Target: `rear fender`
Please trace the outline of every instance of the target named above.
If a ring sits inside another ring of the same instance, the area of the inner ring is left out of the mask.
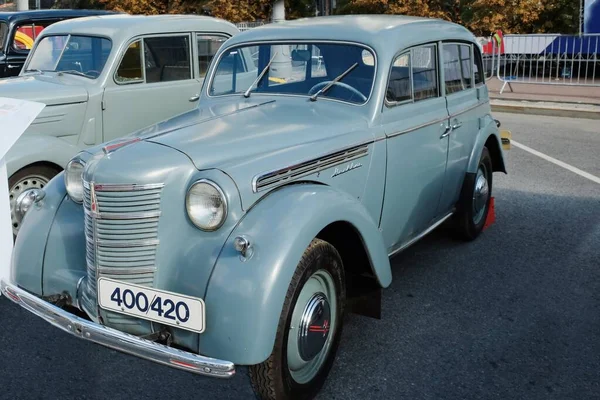
[[[480,157],[484,147],[487,143],[489,152],[492,158],[493,172],[500,172],[507,173],[505,165],[503,149],[499,131],[495,121],[490,115],[487,115],[479,120],[481,128],[479,132],[471,152],[467,169],[467,173],[476,173],[478,168]]]
[[[387,287],[391,282],[391,271],[389,259],[381,235],[372,219],[361,203],[349,195],[324,185],[308,184],[288,185],[271,193],[248,211],[228,239],[214,267],[205,298],[206,308],[206,332],[200,336],[199,349],[201,354],[230,360],[237,364],[250,365],[264,361],[272,352],[278,323],[287,291],[295,269],[305,249],[323,228],[334,222],[345,221],[353,225],[361,236],[368,253],[374,275],[382,287]],[[241,235],[248,237],[253,249],[252,257],[244,260],[233,246],[234,239]]]

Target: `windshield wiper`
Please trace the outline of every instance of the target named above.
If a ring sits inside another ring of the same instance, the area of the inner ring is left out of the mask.
[[[42,73],[42,71],[38,69],[32,68],[31,69],[27,69],[23,72],[35,72]]]
[[[256,79],[251,85],[244,93],[244,97],[248,98],[250,95],[251,90],[254,85],[259,83],[262,78],[269,68],[275,57],[278,53],[279,52],[275,52],[275,53],[269,62],[262,71]]]
[[[88,75],[80,71],[74,70],[64,70],[62,71],[58,71],[59,74],[72,74],[81,76],[89,78],[94,78],[90,75]]]
[[[357,66],[358,66],[358,63],[354,63],[353,65],[344,72],[338,76],[327,85],[310,97],[311,102],[312,101],[316,101],[318,96],[331,88],[334,84],[342,79]]]

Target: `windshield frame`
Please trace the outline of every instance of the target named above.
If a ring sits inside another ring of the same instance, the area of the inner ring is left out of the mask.
[[[68,71],[44,70],[38,70],[44,73],[62,73],[68,75],[77,76],[89,79],[93,81],[98,81],[105,73],[109,69],[110,59],[114,51],[114,44],[111,37],[104,35],[99,35],[78,33],[60,32],[62,33],[41,34],[36,40],[34,47],[30,50],[25,63],[22,69],[23,73],[39,71],[36,69],[32,69],[28,71],[30,65],[39,45],[44,39],[55,37],[62,37],[66,36],[68,38],[64,48],[62,50],[60,55],[57,60],[57,66],[65,51],[67,45],[73,36],[108,40],[110,44],[110,51],[99,75],[95,77],[83,74],[78,74],[68,73]]]
[[[210,90],[213,84],[218,68],[223,57],[228,51],[234,48],[239,48],[266,45],[269,46],[291,44],[329,44],[352,45],[360,47],[369,51],[373,56],[374,63],[373,66],[374,70],[372,84],[368,95],[366,101],[359,103],[352,102],[345,100],[319,95],[319,101],[324,100],[337,102],[358,107],[364,107],[368,105],[374,93],[378,76],[378,56],[375,50],[370,46],[364,43],[352,41],[319,39],[292,39],[288,40],[280,39],[275,40],[259,40],[234,43],[226,47],[224,46],[219,49],[218,58],[214,58],[210,69],[210,76],[208,80],[205,80],[205,94],[208,98],[239,97],[244,98],[243,91],[236,93],[211,95]],[[309,98],[312,96],[308,94],[277,93],[273,92],[266,93],[253,91],[251,96],[275,96],[296,97]]]

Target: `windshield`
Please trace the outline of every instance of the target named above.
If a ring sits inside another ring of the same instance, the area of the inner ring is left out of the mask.
[[[59,36],[49,36],[42,38],[36,47],[24,72],[33,71],[40,71],[61,72],[84,76],[93,79],[97,78],[101,73],[110,53],[111,47],[111,41],[105,38],[86,36],[63,35]]]
[[[2,53],[3,52],[4,46],[8,31],[8,27],[6,23],[4,22],[0,22],[0,53]]]
[[[373,84],[375,68],[374,64],[375,57],[371,51],[360,45],[311,42],[287,44],[265,44],[249,46],[238,46],[227,50],[220,58],[212,78],[209,92],[211,96],[228,95],[236,94],[250,96],[261,93],[312,96],[313,100],[324,98],[334,99],[357,104],[364,104],[370,95]]]

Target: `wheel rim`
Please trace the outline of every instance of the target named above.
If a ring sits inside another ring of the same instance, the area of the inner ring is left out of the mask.
[[[489,196],[489,187],[487,177],[487,170],[485,165],[480,165],[477,174],[475,182],[475,186],[473,196],[473,220],[476,225],[479,224],[484,216]]]
[[[300,384],[307,383],[315,377],[328,357],[335,332],[337,317],[337,296],[334,281],[331,275],[326,270],[318,270],[308,279],[301,291],[293,311],[287,346],[287,358],[289,371],[293,379]]]
[[[20,226],[19,222],[16,219],[14,209],[16,200],[20,194],[32,189],[41,189],[48,183],[48,179],[42,176],[38,175],[29,175],[16,182],[13,186],[9,188],[9,197],[11,216],[11,220],[13,232],[12,234],[16,236]]]

